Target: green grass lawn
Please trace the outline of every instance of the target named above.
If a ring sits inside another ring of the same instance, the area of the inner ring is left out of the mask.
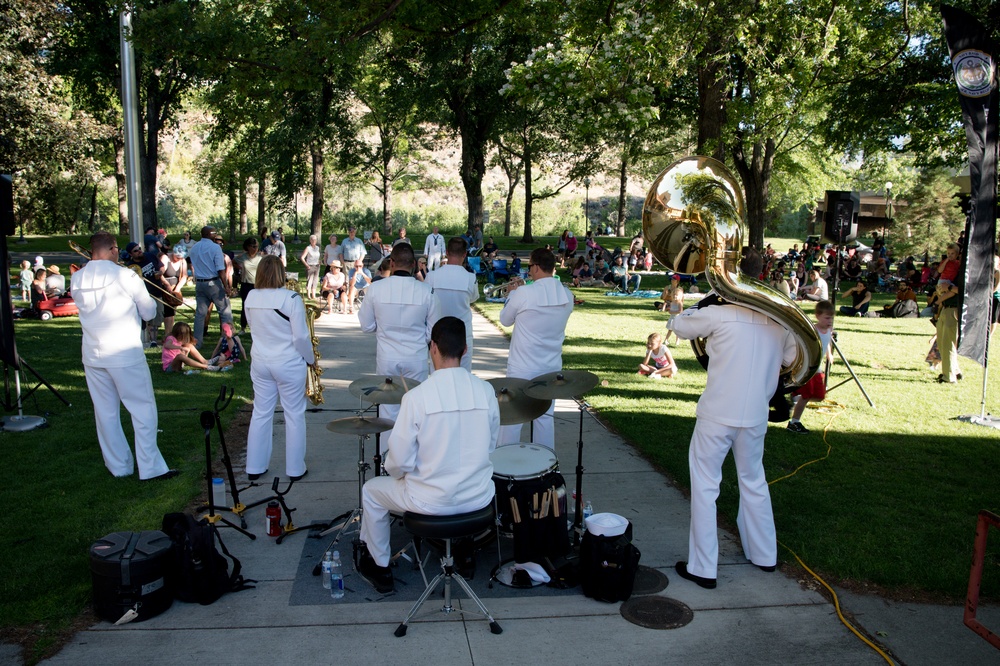
[[[204,433],[199,422],[200,411],[211,410],[223,383],[235,389],[235,398],[223,417],[227,423],[253,398],[248,365],[223,374],[205,373],[190,376],[161,372],[159,350],[147,350],[159,412],[159,446],[168,464],[181,470],[183,475],[167,481],[139,482],[137,476],[116,480],[105,470],[96,438],[93,407],[88,395],[81,360],[81,335],[78,317],[65,317],[48,321],[16,320],[17,347],[23,358],[73,405],[68,408],[43,386],[24,403],[24,414],[47,417],[48,427],[25,433],[0,433],[5,459],[0,474],[4,510],[0,519],[0,549],[4,552],[5,571],[0,583],[0,626],[10,640],[20,640],[33,647],[28,656],[33,660],[47,653],[90,602],[91,590],[88,549],[97,538],[114,531],[138,531],[157,528],[164,513],[181,510],[204,493]],[[127,412],[123,410],[123,425],[130,442],[133,433]],[[36,385],[28,373],[24,390]],[[217,317],[211,330],[217,331]]]
[[[966,593],[977,513],[983,509],[1000,512],[997,472],[1000,467],[1000,432],[952,420],[956,415],[979,413],[983,369],[963,358],[964,380],[956,386],[938,384],[924,359],[933,330],[928,319],[841,318],[836,322],[841,348],[876,405],[870,408],[853,381],[830,392],[827,399],[838,404],[830,413],[808,410],[803,420],[812,433],[796,436],[777,423],[769,427],[764,460],[769,479],[778,479],[831,450],[829,458],[771,486],[779,539],[821,574],[848,586],[882,588],[896,595],[959,601]],[[569,322],[563,357],[566,368],[591,370],[608,382],[585,396],[604,420],[685,489],[689,486],[687,450],[694,423],[694,410],[706,377],[686,342],[672,349],[680,368],[677,378],[656,383],[635,374],[649,332],[663,330],[664,315],[653,308],[651,299],[606,297],[600,288],[574,290],[585,303],[577,306]],[[725,521],[734,526],[738,496],[731,456],[727,461],[719,507]],[[996,599],[1000,594],[1000,548],[994,534],[983,583],[983,595]],[[996,409],[1000,396],[1000,379],[994,369],[988,385],[987,406]],[[830,387],[849,376],[839,358],[831,373]],[[478,309],[496,322],[501,305],[481,304]],[[662,288],[663,278],[643,279],[643,287]],[[893,299],[886,294],[875,298],[878,307]],[[993,359],[1000,353],[1000,345],[993,343]],[[786,550],[778,558],[795,562]]]

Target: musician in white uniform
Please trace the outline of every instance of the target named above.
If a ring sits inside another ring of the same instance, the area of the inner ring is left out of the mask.
[[[762,461],[765,434],[767,430],[768,404],[777,387],[781,365],[791,364],[796,355],[794,339],[786,329],[766,316],[744,307],[729,303],[688,309],[669,320],[666,327],[685,339],[704,338],[710,360],[706,387],[697,404],[697,419],[689,450],[691,485],[691,513],[688,560],[676,563],[677,574],[707,589],[716,588],[718,556],[716,504],[721,482],[723,461],[732,448],[738,474],[740,500],[737,524],[746,558],[765,571],[774,571],[777,560],[776,534],[770,497]],[[759,255],[743,262],[759,264],[743,272],[748,275],[760,274]]]
[[[406,243],[393,247],[390,257],[391,275],[387,278],[374,282],[368,287],[366,296],[359,311],[359,319],[362,331],[376,334],[377,343],[376,358],[376,373],[388,377],[404,377],[424,381],[428,375],[427,352],[432,323],[438,319],[438,300],[428,285],[413,278],[415,259],[412,247]],[[379,412],[381,417],[394,420],[399,410],[398,405],[382,405]]]
[[[98,438],[106,467],[116,477],[132,475],[137,461],[140,480],[176,477],[177,471],[169,469],[157,446],[158,416],[149,369],[140,339],[140,317],[147,322],[156,316],[157,308],[138,273],[117,265],[119,251],[115,237],[107,232],[99,232],[90,238],[91,260],[71,277],[71,294],[78,308],[83,337],[82,357],[88,389],[94,406]],[[136,450],[134,458],[121,426],[120,411],[122,403],[132,416]]]
[[[462,238],[456,237],[449,240],[447,246],[448,263],[437,270],[427,275],[424,282],[431,287],[439,302],[440,308],[439,317],[452,316],[462,320],[466,328],[466,351],[461,358],[461,366],[470,371],[473,349],[473,337],[471,304],[479,298],[479,292],[475,274],[465,269],[464,264],[468,248]]]
[[[511,287],[507,300],[500,314],[500,320],[503,326],[514,326],[509,349],[507,376],[517,378],[528,379],[562,370],[562,346],[565,336],[565,328],[573,308],[573,297],[571,292],[555,278],[556,257],[549,249],[536,249],[530,254],[528,276],[534,283]],[[554,449],[554,401],[546,413],[534,421],[533,443]],[[522,424],[502,427],[501,443],[521,442]]]
[[[427,258],[427,268],[430,273],[441,267],[441,261],[442,257],[445,252],[445,242],[443,237],[439,232],[439,227],[435,225],[432,229],[432,234],[428,235],[425,241],[424,254]],[[449,264],[453,263],[449,252]]]
[[[431,336],[430,353],[435,370],[428,380],[404,395],[396,424],[389,436],[385,468],[389,476],[378,476],[365,483],[362,493],[363,514],[360,537],[364,545],[355,558],[359,574],[383,593],[393,590],[392,572],[388,567],[390,556],[390,513],[415,512],[432,515],[452,515],[481,509],[492,500],[495,490],[490,454],[495,448],[499,432],[499,408],[493,387],[459,366],[466,336],[463,323],[455,317],[444,317],[434,325]]]
[[[247,475],[252,481],[267,472],[272,452],[273,416],[279,395],[284,414],[285,426],[286,474],[294,481],[306,475],[306,427],[305,420],[307,367],[316,361],[305,316],[305,308],[300,294],[285,288],[285,268],[278,256],[266,255],[257,267],[255,288],[247,294],[244,306],[253,334],[250,373],[254,388],[254,407],[247,438]]]

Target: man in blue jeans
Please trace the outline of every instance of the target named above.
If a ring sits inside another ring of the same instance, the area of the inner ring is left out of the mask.
[[[623,257],[620,255],[615,259],[615,263],[611,270],[611,282],[617,285],[625,292],[630,293],[638,289],[641,280],[641,276],[637,274],[630,274],[623,261]]]
[[[234,324],[229,296],[233,290],[226,277],[226,269],[223,251],[215,241],[215,229],[211,226],[204,226],[201,231],[201,240],[191,248],[190,257],[196,283],[196,313],[193,333],[197,347],[201,347],[210,303],[214,304],[219,314],[220,323]]]

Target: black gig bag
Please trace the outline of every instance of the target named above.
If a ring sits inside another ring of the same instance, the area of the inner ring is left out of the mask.
[[[624,533],[618,536],[597,536],[588,531],[583,534],[580,550],[580,584],[585,595],[599,601],[612,602],[627,601],[631,596],[641,554],[632,542],[632,523],[629,522]]]
[[[182,513],[171,513],[164,516],[162,531],[169,536],[173,544],[167,572],[167,579],[177,600],[188,602],[196,602],[202,605],[211,605],[224,594],[254,587],[248,584],[256,581],[242,578],[240,561],[229,553],[217,531],[203,518],[197,521],[193,516]],[[226,558],[216,550],[215,541],[219,544]],[[233,561],[233,569],[231,574],[226,556]]]

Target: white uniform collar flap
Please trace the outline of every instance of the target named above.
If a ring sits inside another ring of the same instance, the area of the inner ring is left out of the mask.
[[[388,288],[386,297],[384,302],[392,304],[403,305],[419,305],[425,302],[426,298],[426,293],[422,293],[425,285],[414,278],[399,276],[390,276],[387,280]]]
[[[251,292],[254,296],[250,301],[245,307],[265,309],[277,309],[284,305],[287,301],[288,295],[288,291],[284,289],[256,289]]]
[[[483,391],[477,391],[473,385],[472,375],[466,370],[462,368],[448,368],[435,371],[430,380],[434,382],[436,391],[424,391],[425,406],[428,414],[479,409],[488,409],[489,405]]]
[[[544,278],[533,283],[535,294],[535,304],[542,307],[551,306],[562,306],[571,303],[573,298],[568,289],[564,286],[555,278]]]

